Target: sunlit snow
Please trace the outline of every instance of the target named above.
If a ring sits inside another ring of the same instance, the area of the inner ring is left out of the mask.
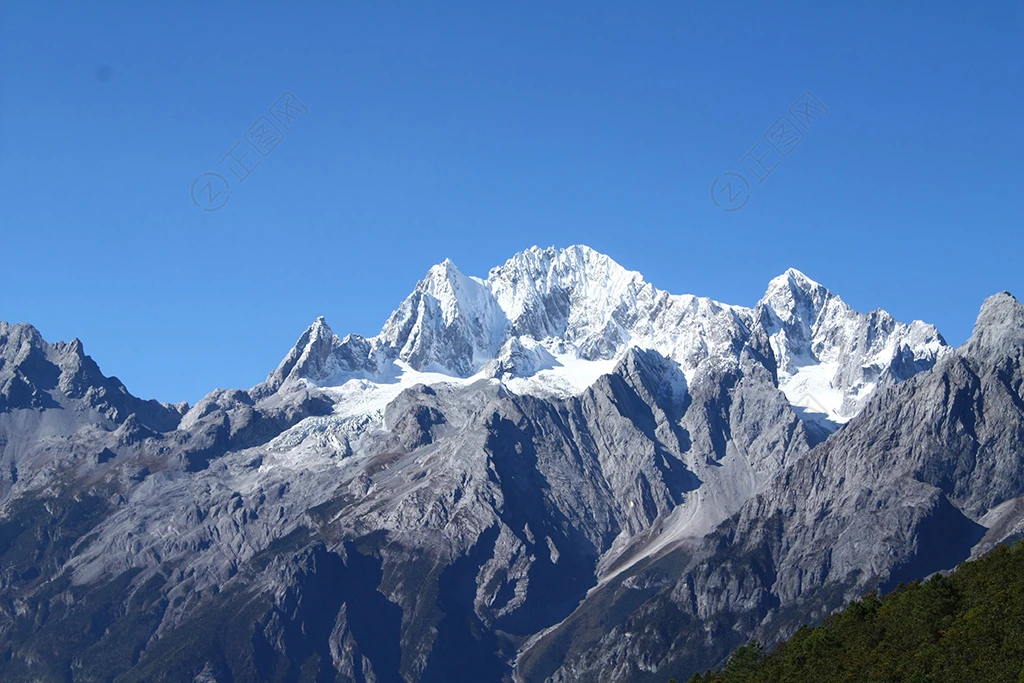
[[[708,361],[738,363],[742,349],[760,334],[766,334],[776,360],[779,387],[801,418],[822,423],[831,430],[854,417],[875,389],[879,379],[897,356],[911,363],[933,359],[945,348],[935,328],[924,323],[900,324],[882,310],[861,315],[818,283],[792,268],[770,282],[763,299],[753,308],[726,305],[708,298],[671,294],[651,286],[639,273],[625,269],[610,258],[582,245],[561,249],[530,248],[489,272],[486,279],[463,275],[449,259],[433,268],[389,319],[377,337],[342,342],[325,327],[316,329],[334,339],[330,354],[316,356],[310,348],[293,351],[301,369],[313,358],[321,358],[314,371],[292,376],[325,389],[338,399],[336,415],[349,416],[377,414],[404,389],[420,384],[466,385],[483,380],[499,382],[514,393],[563,398],[579,394],[613,369],[631,347],[651,349],[676,362],[689,383]],[[368,358],[365,365],[351,365],[353,358]]]

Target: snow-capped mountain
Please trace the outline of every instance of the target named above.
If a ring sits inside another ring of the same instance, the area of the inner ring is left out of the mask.
[[[700,542],[661,557],[620,582],[602,585],[580,610],[549,633],[519,660],[520,680],[663,681],[671,675],[680,680],[722,655],[753,637],[770,645],[807,622],[815,622],[873,590],[889,591],[901,583],[952,569],[964,560],[1024,535],[1024,305],[1005,292],[990,297],[983,305],[970,341],[945,353],[935,368],[877,390],[857,419],[781,471],[737,513]],[[599,619],[600,628],[585,628]]]
[[[763,298],[752,308],[723,304],[707,298],[671,294],[657,288],[608,257],[582,245],[562,249],[532,247],[490,271],[486,279],[463,275],[449,259],[433,267],[374,338],[336,337],[321,318],[312,325],[268,382],[276,387],[288,380],[308,382],[319,387],[338,387],[342,394],[352,394],[349,381],[386,401],[398,386],[466,379],[498,379],[516,393],[564,397],[577,394],[612,369],[630,348],[652,349],[675,362],[688,381],[706,363],[737,363],[744,346],[769,341],[780,388],[802,415],[817,419],[831,428],[854,417],[880,381],[901,380],[933,364],[946,346],[935,327],[921,322],[899,323],[883,311],[859,314],[823,286],[792,269],[771,281]],[[383,406],[363,395],[363,406]]]
[[[844,422],[857,415],[878,384],[886,379],[901,381],[932,365],[948,347],[938,331],[931,325],[918,321],[908,324],[897,322],[886,311],[878,310],[865,314],[856,313],[840,298],[793,268],[770,282],[765,296],[755,307],[755,318],[768,335],[776,361],[780,387],[793,404],[813,413],[824,413],[831,421]]]
[[[440,681],[662,681],[712,666],[753,634],[768,642],[861,591],[954,563],[959,557],[1021,533],[1024,483],[1020,461],[1023,306],[1007,294],[987,301],[970,343],[952,350],[930,324],[898,322],[882,311],[861,314],[794,269],[774,279],[752,308],[664,292],[592,249],[525,250],[482,278],[463,275],[449,260],[432,268],[374,337],[337,336],[320,317],[263,383],[249,390],[215,390],[193,407],[138,400],[86,356],[81,342],[48,344],[31,326],[0,324],[0,655],[2,680],[227,681],[231,680]]]

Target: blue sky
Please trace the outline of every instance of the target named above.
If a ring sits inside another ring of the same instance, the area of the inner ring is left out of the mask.
[[[1024,3],[820,3],[540,3],[222,3],[37,2],[0,4],[0,320],[33,322],[50,341],[79,337],[106,373],[119,376],[137,396],[194,402],[216,387],[249,387],[265,378],[315,316],[325,315],[336,332],[373,334],[432,264],[450,256],[466,274],[480,275],[530,245],[589,244],[666,290],[751,306],[771,278],[792,265],[825,284],[861,311],[884,307],[899,318],[932,321],[953,344],[966,340],[983,298],[1003,289],[1022,295]],[[267,156],[250,150],[243,163],[261,162],[240,185],[221,160],[247,148],[243,139],[287,90],[305,107],[277,140],[257,134]],[[807,90],[828,108],[784,158],[763,137]],[[233,179],[224,208],[206,213],[191,200],[192,180],[211,171]],[[751,181],[741,210],[712,201],[711,183],[729,170]],[[759,184],[744,156],[750,151],[775,170]]]

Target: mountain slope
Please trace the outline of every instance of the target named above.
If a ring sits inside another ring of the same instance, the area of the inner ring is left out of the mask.
[[[929,371],[877,392],[861,413],[843,429],[780,472],[767,487],[706,538],[635,572],[626,580],[646,590],[644,598],[631,606],[625,581],[609,588],[608,609],[626,609],[614,626],[550,673],[557,680],[616,680],[629,677],[645,680],[641,670],[676,673],[684,678],[753,636],[771,644],[804,621],[818,619],[865,592],[949,568],[994,543],[1017,535],[1022,523],[1018,500],[1024,493],[1024,368],[1024,306],[1004,292],[985,301],[972,338]],[[523,663],[523,676],[538,680],[544,658],[542,646]],[[669,633],[662,629],[645,637],[625,637],[668,619],[688,627]],[[589,618],[585,609],[575,620]],[[555,644],[559,633],[547,637]]]
[[[928,324],[899,324],[883,312],[860,315],[823,287],[793,270],[774,280],[753,309],[664,292],[587,247],[523,251],[482,279],[462,275],[450,261],[434,267],[373,338],[336,335],[322,318],[314,322],[265,382],[248,390],[216,390],[192,408],[139,401],[93,370],[68,394],[51,376],[61,376],[60,345],[48,345],[26,325],[0,339],[0,386],[14,386],[0,412],[0,463],[19,474],[0,500],[0,676],[6,680],[509,680],[574,680],[617,668],[601,657],[654,653],[673,618],[728,625],[701,656],[706,667],[753,630],[753,621],[734,626],[720,610],[756,613],[763,605],[742,591],[716,594],[722,575],[700,575],[690,558],[713,558],[726,525],[747,524],[726,543],[760,554],[763,530],[750,506],[779,497],[772,484],[842,438],[892,401],[922,402],[908,387],[960,358]],[[1020,520],[1015,502],[979,491],[962,495],[975,503],[965,537],[987,527],[995,543]],[[116,415],[98,416],[73,402],[89,394],[120,397]],[[635,618],[643,625],[626,644],[602,640],[604,625]],[[709,612],[688,614],[673,592],[684,568],[690,582],[678,592],[702,595]],[[828,601],[797,591],[792,595],[796,618],[806,619]],[[581,616],[600,615],[600,632],[572,630]],[[644,656],[652,671],[669,665],[663,652]],[[771,581],[756,595],[779,607]],[[35,373],[35,358],[46,358],[55,369]],[[793,504],[819,503],[811,489]],[[1001,362],[997,352],[975,370]]]

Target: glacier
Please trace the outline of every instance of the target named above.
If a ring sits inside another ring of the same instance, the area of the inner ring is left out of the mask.
[[[328,389],[338,400],[338,413],[379,412],[403,389],[419,384],[497,382],[516,393],[561,398],[577,395],[613,369],[630,348],[652,349],[676,363],[688,383],[703,364],[737,363],[744,344],[761,333],[769,339],[776,363],[773,369],[778,386],[801,417],[829,431],[855,417],[881,381],[899,381],[934,363],[948,347],[935,327],[920,321],[902,324],[880,309],[866,314],[855,312],[838,296],[793,268],[771,281],[762,299],[752,308],[725,304],[708,298],[667,293],[646,282],[640,273],[625,269],[609,257],[581,244],[562,249],[531,247],[490,271],[485,279],[462,274],[450,259],[432,267],[374,337],[336,336],[322,317],[313,324],[267,382],[275,389],[288,382]]]

